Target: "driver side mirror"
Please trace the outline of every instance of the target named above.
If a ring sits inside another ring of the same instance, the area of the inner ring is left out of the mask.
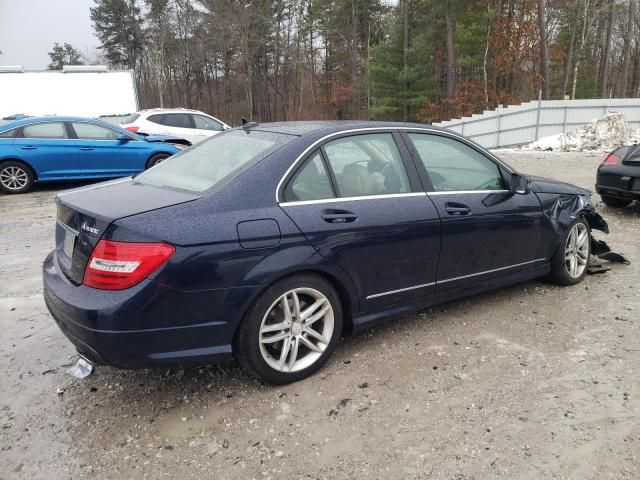
[[[131,139],[131,137],[127,135],[123,134],[121,134],[116,137],[116,139],[117,141],[122,142],[129,142]]]
[[[530,186],[529,179],[525,176],[514,172],[511,176],[510,182],[510,186],[509,190],[515,194],[524,195],[530,193]]]

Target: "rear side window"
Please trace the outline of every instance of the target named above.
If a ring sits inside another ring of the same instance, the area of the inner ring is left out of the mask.
[[[192,115],[195,123],[195,128],[198,129],[214,131],[222,131],[223,127],[221,123],[211,118],[201,115]]]
[[[435,191],[499,190],[504,188],[502,177],[499,168],[495,163],[473,148],[457,140],[438,135],[409,133],[409,137],[415,148],[432,182]]]
[[[332,141],[323,146],[327,160],[336,180],[337,193],[341,197],[379,195],[411,192],[410,186],[407,174],[399,152],[391,133],[372,134],[356,135]]]
[[[64,124],[61,122],[47,122],[45,123],[40,123],[28,125],[23,127],[23,137],[26,138],[59,139],[64,139],[68,138]]]
[[[115,140],[120,134],[114,130],[107,128],[103,126],[89,123],[77,122],[72,122],[72,126],[78,139],[95,140]]]
[[[283,145],[296,137],[288,135],[257,131],[248,131],[230,130],[210,138],[168,159],[135,177],[135,181],[142,184],[164,187],[168,187],[197,192],[203,192],[214,187],[220,183],[231,179],[254,163],[262,159]]]
[[[148,119],[151,122],[162,125],[180,128],[193,128],[191,121],[190,115],[179,113],[174,114],[158,114],[149,116]]]
[[[320,153],[317,153],[306,160],[304,164],[296,173],[289,182],[285,191],[285,201],[304,201],[325,199],[334,197],[331,181],[328,173],[326,170]]]

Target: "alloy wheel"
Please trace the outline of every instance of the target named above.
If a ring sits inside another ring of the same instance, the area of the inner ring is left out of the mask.
[[[22,167],[10,165],[0,170],[0,182],[6,189],[14,191],[23,189],[27,185],[29,180],[28,174]]]
[[[263,358],[270,367],[280,372],[296,372],[309,367],[319,359],[328,346],[334,334],[334,311],[328,298],[321,292],[312,288],[296,288],[283,294],[272,304],[263,318],[259,331],[259,347]]]
[[[565,267],[570,277],[575,278],[579,278],[583,273],[587,266],[589,258],[589,232],[587,226],[583,223],[576,223],[573,227],[567,239],[565,250]]]

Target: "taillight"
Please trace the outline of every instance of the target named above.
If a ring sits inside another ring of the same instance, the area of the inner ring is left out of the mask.
[[[124,128],[128,131],[129,131],[133,133],[137,133],[139,131],[139,127],[135,126],[131,126]]]
[[[135,243],[100,240],[88,261],[83,280],[84,285],[97,289],[110,290],[120,290],[132,287],[147,277],[168,261],[175,252],[175,247],[162,243]]]
[[[617,165],[620,163],[621,159],[620,157],[614,154],[609,154],[602,163],[602,165]]]

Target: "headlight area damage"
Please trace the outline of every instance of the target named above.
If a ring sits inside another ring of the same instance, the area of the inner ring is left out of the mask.
[[[562,234],[577,217],[582,216],[587,220],[591,230],[597,230],[609,234],[608,224],[596,210],[590,199],[592,193],[588,190],[572,185],[536,177],[530,177],[532,190],[538,195],[542,204],[543,212],[548,219],[552,227],[558,234]],[[591,244],[591,257],[589,262],[588,273],[593,274],[604,273],[610,269],[600,265],[599,260],[629,264],[629,260],[619,253],[611,251],[607,243],[601,240],[596,240],[592,235]]]

